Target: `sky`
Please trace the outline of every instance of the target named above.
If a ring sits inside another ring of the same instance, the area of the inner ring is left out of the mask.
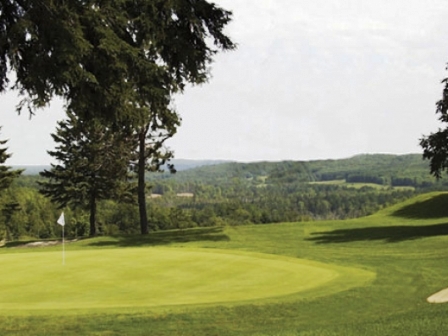
[[[213,159],[243,161],[263,161],[333,159],[344,158],[363,153],[389,153],[394,154],[421,153],[419,139],[443,126],[439,122],[435,113],[435,103],[441,98],[442,88],[441,80],[448,76],[446,65],[448,61],[448,4],[443,0],[215,0],[216,4],[233,12],[233,19],[225,31],[239,46],[235,51],[217,54],[211,68],[211,77],[209,82],[200,86],[187,88],[183,94],[175,97],[175,106],[182,119],[182,124],[177,133],[168,143],[176,158],[189,159]],[[0,139],[8,139],[9,152],[13,154],[6,164],[49,164],[52,160],[46,151],[55,148],[50,135],[55,131],[56,121],[64,118],[63,103],[57,100],[30,120],[26,112],[18,116],[14,109],[19,100],[13,91],[0,95]]]

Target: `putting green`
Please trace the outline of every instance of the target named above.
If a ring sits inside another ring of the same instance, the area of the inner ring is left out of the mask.
[[[81,251],[70,251],[66,253],[65,265],[62,265],[61,252],[36,252],[0,255],[2,274],[0,278],[0,309],[4,311],[9,310],[75,309],[137,307],[152,307],[170,305],[219,303],[263,299],[313,290],[339,282],[335,291],[344,290],[348,283],[356,284],[370,279],[375,275],[366,271],[286,257],[224,250],[175,248],[130,248]],[[342,277],[352,277],[351,281],[335,281]]]

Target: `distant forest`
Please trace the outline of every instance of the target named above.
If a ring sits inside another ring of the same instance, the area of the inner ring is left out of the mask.
[[[306,161],[258,162],[248,163],[228,162],[216,164],[209,162],[205,165],[184,171],[184,170],[175,175],[164,174],[150,175],[150,180],[169,179],[180,181],[200,181],[206,183],[229,180],[233,178],[244,179],[254,178],[271,184],[299,182],[319,182],[341,180],[358,183],[372,183],[387,186],[399,186],[426,187],[438,184],[436,180],[429,174],[429,162],[423,160],[420,154],[397,155],[377,154],[363,154],[346,159]]]
[[[382,208],[421,193],[433,190],[448,190],[448,182],[442,179],[438,181],[429,174],[429,164],[418,154],[406,155],[360,155],[349,159],[308,161],[261,162],[248,163],[201,161],[183,161],[179,164],[181,168],[176,174],[164,173],[147,173],[147,180],[151,186],[147,204],[148,218],[152,230],[181,229],[202,226],[216,226],[272,223],[354,218],[371,214]],[[38,192],[38,181],[42,179],[37,173],[28,171],[27,175],[20,176],[4,197],[14,201],[21,207],[5,220],[5,227],[0,230],[0,238],[14,239],[39,238],[43,239],[59,237],[61,228],[55,224],[60,211]],[[98,210],[98,221],[100,234],[133,234],[139,231],[138,207],[132,203],[120,203],[108,200],[100,202]],[[88,234],[88,215],[81,210],[64,209],[67,221],[66,232],[70,237],[81,237]]]

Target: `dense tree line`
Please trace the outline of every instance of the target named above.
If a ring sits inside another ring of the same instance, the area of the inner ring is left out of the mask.
[[[181,183],[169,180],[163,180],[154,184],[152,192],[158,191],[157,197],[147,197],[147,207],[149,230],[181,229],[195,227],[274,223],[290,221],[295,222],[326,219],[344,219],[368,215],[382,208],[415,195],[416,191],[409,189],[396,189],[390,188],[380,189],[369,187],[351,188],[341,185],[316,185],[304,183],[295,183],[259,186],[252,184],[248,180],[236,180],[220,185],[191,182]],[[20,206],[20,210],[14,212],[7,222],[5,229],[9,239],[16,239],[20,237],[53,238],[60,236],[60,227],[54,224],[60,212],[49,200],[39,193],[33,180],[39,177],[19,177],[12,187],[8,189],[8,199],[14,199]],[[135,234],[140,232],[138,208],[136,204],[114,200],[99,200],[97,206],[97,234]],[[90,235],[89,212],[77,207],[67,206],[65,210],[66,216],[66,234],[71,237],[80,237]]]
[[[368,215],[386,206],[415,195],[416,191],[409,189],[378,189],[369,187],[351,188],[341,185],[316,185],[300,183],[269,185],[262,187],[236,181],[232,183],[220,186],[189,183],[185,184],[172,184],[163,188],[159,184],[158,189],[165,189],[163,197],[155,198],[152,202],[160,207],[167,207],[176,206],[190,213],[195,218],[203,217],[215,219],[234,225],[245,223],[252,223],[256,224],[289,221],[297,221],[323,219],[343,219]],[[188,198],[176,196],[178,192],[183,192],[187,191],[195,196]]]
[[[412,168],[402,165],[402,170],[387,168],[392,175],[381,181],[385,166],[376,162],[377,174],[367,167],[358,174],[349,173],[343,169],[339,171],[334,167],[346,165],[332,161],[332,167],[328,168],[312,166],[321,162],[310,162],[307,168],[303,162],[296,173],[316,176],[324,171],[330,174],[343,174],[351,184],[342,181],[319,183],[288,179],[297,163],[291,162],[277,163],[264,162],[251,164],[226,163],[209,167],[203,167],[169,175],[165,173],[148,173],[145,180],[151,191],[144,197],[149,230],[181,229],[191,227],[273,223],[289,221],[295,222],[326,219],[344,219],[368,215],[384,207],[425,191],[446,189],[442,182],[424,184],[426,177],[421,177],[420,166]],[[49,181],[41,177],[24,175],[14,180],[13,186],[4,191],[4,197],[21,207],[12,212],[3,231],[11,238],[30,236],[42,238],[58,237],[60,228],[54,224],[60,211],[37,191]],[[133,234],[141,232],[138,204],[134,201],[129,202],[124,198],[110,195],[98,199],[96,207],[96,226],[92,229],[88,207],[78,207],[72,202],[64,203],[67,221],[66,232],[73,237],[89,235],[93,230],[97,234]],[[91,164],[98,169],[102,167],[93,156],[85,164]],[[96,172],[96,178],[101,180],[104,173],[91,167],[88,171]],[[100,146],[98,155],[107,152],[112,155],[114,151],[102,151]],[[406,157],[409,162],[413,165],[416,158]],[[160,166],[156,165],[152,170],[157,171]],[[397,188],[393,186],[407,186],[407,188]],[[118,164],[110,168],[119,169]],[[109,145],[114,145],[111,137]],[[400,157],[393,161],[403,161]],[[360,167],[350,166],[352,170]],[[103,137],[108,133],[100,132]],[[71,146],[75,151],[77,146]],[[395,177],[400,174],[405,177]]]

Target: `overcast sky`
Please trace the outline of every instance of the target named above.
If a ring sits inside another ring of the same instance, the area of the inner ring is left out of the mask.
[[[218,55],[212,67],[212,78],[208,84],[188,89],[176,99],[176,107],[183,120],[179,131],[169,143],[177,158],[200,159],[224,159],[241,161],[278,160],[303,160],[347,157],[362,153],[386,153],[401,154],[422,152],[418,144],[421,137],[437,130],[439,126],[435,112],[435,102],[440,99],[442,90],[441,80],[448,76],[445,66],[448,61],[448,4],[442,0],[218,0],[218,5],[234,12],[233,21],[226,30],[238,45],[238,50]],[[7,164],[46,164],[51,161],[46,151],[54,147],[49,133],[54,132],[56,121],[63,118],[62,103],[57,101],[29,121],[28,115],[17,116],[14,107],[18,100],[13,93],[0,95],[2,139],[9,139],[8,146],[13,155]]]

